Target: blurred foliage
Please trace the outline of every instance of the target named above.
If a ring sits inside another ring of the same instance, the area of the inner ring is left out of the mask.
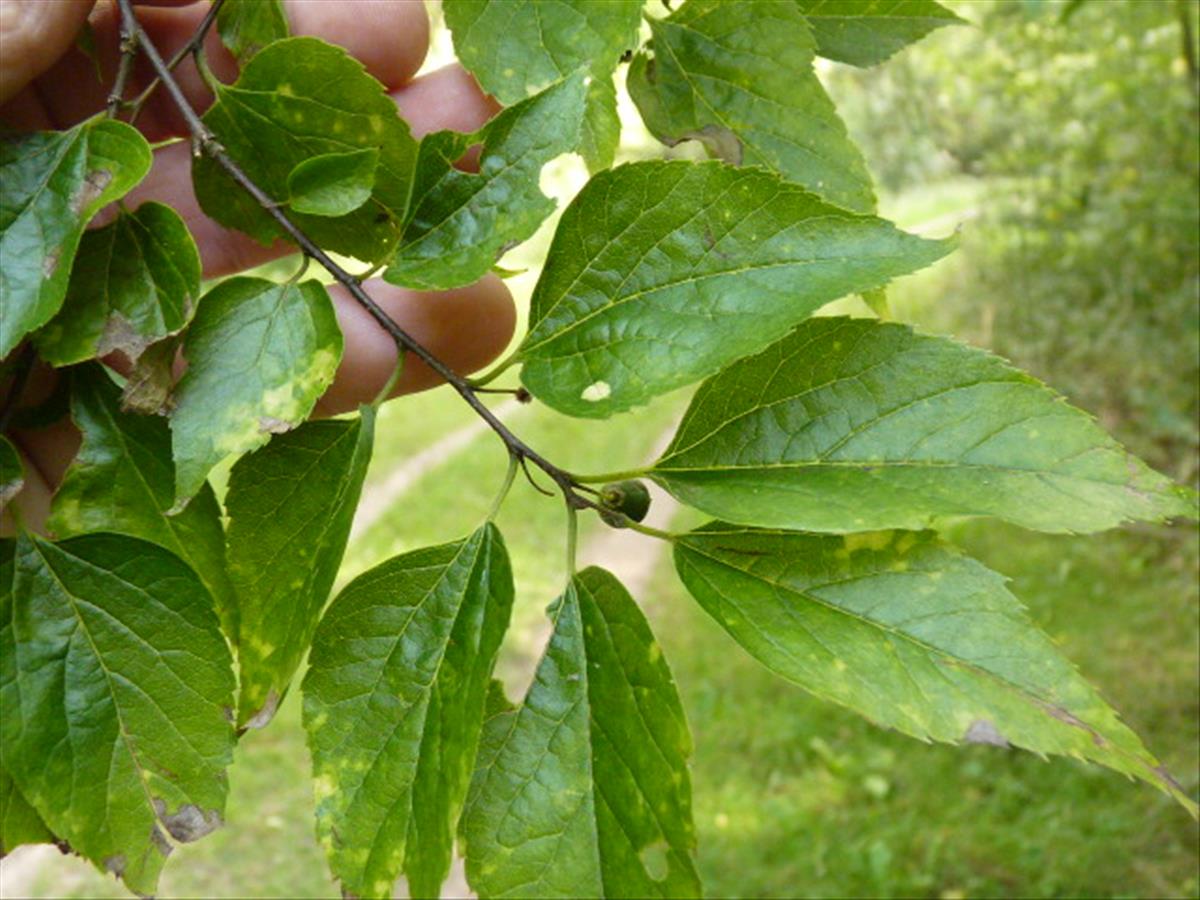
[[[956,4],[956,10],[975,25],[945,30],[882,67],[865,71],[833,66],[825,75],[882,188],[892,191],[965,175],[981,178],[985,187],[977,219],[964,234],[963,257],[951,287],[963,295],[938,301],[948,308],[933,322],[997,351],[1055,384],[1152,463],[1187,481],[1196,478],[1200,366],[1200,116],[1194,58],[1200,4],[1194,0],[1003,0]]]

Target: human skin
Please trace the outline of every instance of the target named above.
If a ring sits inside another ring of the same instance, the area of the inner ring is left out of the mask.
[[[0,123],[19,130],[66,129],[102,109],[117,66],[119,17],[114,2],[90,0],[0,0]],[[422,0],[284,0],[293,35],[314,35],[345,47],[387,89],[415,136],[447,128],[468,133],[477,129],[499,108],[461,67],[451,66],[415,78],[428,50],[429,24]],[[507,347],[515,326],[515,310],[508,289],[493,275],[478,283],[443,293],[404,290],[377,279],[364,283],[368,293],[400,325],[459,374],[482,369]],[[206,279],[232,274],[293,251],[283,241],[266,248],[243,234],[223,228],[201,212],[191,188],[189,145],[186,141],[158,149],[149,175],[123,201],[132,208],[149,199],[165,203],[178,210],[196,239]],[[333,383],[316,407],[318,416],[348,411],[376,396],[396,367],[395,343],[340,285],[329,287],[344,337],[344,355]],[[25,525],[39,530],[48,512],[52,493],[79,447],[80,435],[66,419],[50,427],[8,433],[25,462],[26,485],[13,503]],[[137,0],[139,20],[164,57],[188,41],[209,5],[201,0]],[[185,123],[161,89],[148,104],[136,124],[151,142],[186,135]],[[426,390],[441,381],[418,360],[408,360],[392,396]],[[223,82],[235,79],[238,66],[212,30],[204,46],[211,69]],[[213,97],[190,63],[175,71],[188,100],[201,112]],[[33,405],[53,390],[55,373],[38,365],[23,393],[22,405]],[[97,78],[94,62],[74,46],[85,20],[91,22],[103,81]],[[154,77],[143,59],[135,69],[127,96],[133,96]],[[0,519],[0,533],[12,530],[7,510]],[[124,361],[118,357],[105,360],[119,371]],[[103,211],[93,225],[106,221]],[[0,382],[0,398],[8,389]]]

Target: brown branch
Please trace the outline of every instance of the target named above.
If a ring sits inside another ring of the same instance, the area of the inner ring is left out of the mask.
[[[193,152],[210,158],[249,194],[307,256],[320,264],[366,310],[394,341],[399,353],[410,352],[450,385],[502,440],[510,456],[522,464],[531,463],[546,473],[559,489],[568,505],[573,509],[598,508],[597,504],[578,493],[576,480],[571,474],[548,461],[509,430],[476,395],[476,389],[465,379],[457,374],[394,321],[364,290],[360,279],[343,269],[286,216],[278,204],[258,186],[228,154],[191,106],[157,49],[136,20],[131,0],[117,0],[123,22],[137,38],[140,45],[184,120],[192,137]]]

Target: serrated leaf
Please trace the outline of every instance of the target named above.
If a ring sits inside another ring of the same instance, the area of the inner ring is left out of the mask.
[[[217,29],[222,42],[233,54],[239,63],[243,64],[269,44],[289,36],[288,21],[281,0],[226,0],[218,12]]]
[[[1155,785],[1195,813],[1195,804],[1049,639],[1028,619],[1021,604],[1005,588],[1003,578],[941,542],[933,532],[870,532],[842,537],[755,529],[714,523],[676,539],[674,560],[682,580],[701,605],[735,640],[768,668],[823,698],[850,707],[876,723],[925,740],[998,744],[1090,760]]]
[[[30,843],[51,843],[56,839],[40,816],[21,792],[9,771],[0,763],[0,859],[20,845]],[[15,569],[14,560],[15,540],[0,540],[0,598],[6,597],[11,591]],[[3,466],[4,448],[9,445],[6,439],[0,436],[0,472]],[[3,614],[0,618],[0,633],[2,633],[7,616]],[[0,609],[5,601],[0,599]],[[4,500],[0,499],[0,510]]]
[[[814,318],[760,354],[736,363],[700,387],[671,444],[650,473],[679,499],[713,515],[744,524],[836,532],[925,527],[940,516],[995,516],[1029,528],[1053,532],[1092,532],[1133,520],[1157,521],[1174,516],[1196,516],[1195,496],[1127,453],[1086,414],[1069,406],[1058,393],[994,356],[947,339],[920,335],[907,327],[868,319]]]
[[[120,391],[98,364],[71,371],[71,419],[82,434],[82,445],[55,494],[47,524],[48,532],[57,539],[95,532],[112,532],[148,540],[176,554],[196,572],[211,594],[224,629],[231,639],[236,638],[236,603],[226,571],[221,510],[211,487],[206,483],[185,510],[175,516],[166,514],[173,504],[175,477],[170,453],[171,441],[168,425],[163,418],[125,413],[120,406]]]
[[[880,286],[893,277],[919,269],[949,252],[951,241],[929,241],[901,232],[884,220],[842,210],[767,171],[678,161],[633,163],[593,177],[564,213],[531,301],[530,327],[518,353],[525,387],[555,409],[575,416],[602,417],[642,404],[657,395],[708,376],[734,360],[767,346],[824,304],[843,295]]]
[[[24,534],[17,540],[13,577],[0,590],[0,696],[6,714],[0,720],[0,743],[4,764],[51,830],[99,867],[119,875],[133,892],[151,895],[170,845],[165,833],[183,842],[197,839],[221,824],[227,791],[225,769],[232,759],[233,733],[229,719],[234,683],[230,657],[206,588],[181,560],[156,545],[126,536],[97,533],[54,544]]]
[[[14,445],[4,436],[0,434],[0,512],[4,509],[24,486],[24,475],[23,466],[19,455]]]
[[[372,450],[375,412],[365,406],[357,418],[308,422],[291,432],[275,436],[265,447],[240,459],[232,469],[225,503],[229,517],[228,561],[240,613],[239,648],[240,689],[238,723],[246,727],[264,727],[271,719],[310,643],[340,565]]]
[[[0,859],[22,844],[53,843],[55,838],[41,817],[25,798],[6,769],[0,764]],[[0,556],[5,551],[0,547]]]
[[[342,336],[327,290],[316,281],[282,284],[251,277],[237,277],[222,282],[206,294],[185,337],[184,352],[189,368],[176,387],[170,421],[176,472],[176,507],[181,507],[202,486],[210,470],[225,457],[261,447],[272,435],[293,429],[306,419],[333,378],[342,354]]]
[[[839,206],[858,212],[874,212],[875,200],[871,179],[863,159],[813,69],[815,42],[806,22],[793,5],[775,0],[740,0],[735,4],[718,0],[691,0],[667,18],[651,20],[653,55],[639,52],[630,65],[628,88],[650,132],[669,145],[692,139],[702,142],[710,154],[735,165],[762,165]]]
[[[963,22],[961,18],[934,0],[793,0],[812,28],[817,42],[817,51],[821,56],[860,67],[874,66],[941,26]]]
[[[530,237],[556,205],[539,188],[538,176],[545,163],[577,146],[586,95],[583,74],[576,74],[501,112],[473,136],[446,131],[427,136],[421,142],[410,213],[401,241],[383,277],[394,284],[423,289],[447,289],[476,281],[487,273],[503,252]],[[478,174],[454,169],[454,163],[474,144],[482,144]]]
[[[289,175],[287,181],[289,206],[294,211],[313,215],[334,217],[347,214],[361,206],[370,198],[379,158],[378,152],[374,147],[350,152],[327,154],[307,159],[296,166]]]
[[[616,89],[611,75],[593,77],[587,87],[584,116],[581,129],[579,151],[590,173],[594,174],[612,166],[620,142],[621,122],[618,110]]]
[[[452,34],[456,55],[487,92],[506,105],[514,104],[584,67],[598,77],[610,76],[623,52],[636,46],[643,0],[444,0],[443,7],[446,23]]]
[[[304,723],[308,732],[316,786],[318,834],[345,893],[365,897],[390,897],[398,874],[406,871],[412,896],[436,896],[450,865],[454,830],[470,780],[492,666],[508,623],[513,597],[512,578],[503,539],[490,523],[463,540],[415,551],[385,562],[356,579],[341,592],[319,625],[304,686]]]
[[[124,195],[145,176],[153,162],[147,141],[132,127],[109,119],[92,119],[67,131],[4,135],[0,142],[0,257],[5,261],[0,272],[0,358],[6,357],[23,337],[48,322],[62,306],[76,250],[87,223],[100,208]]]
[[[70,365],[119,351],[134,364],[149,345],[183,329],[192,318],[200,293],[201,265],[198,250],[182,218],[168,206],[149,201],[130,214],[122,210],[111,224],[85,232],[79,245],[63,308],[34,338],[42,358],[56,366]]]
[[[671,674],[643,615],[619,581],[604,569],[589,568],[575,576],[554,610],[555,630],[522,706],[510,710],[494,692],[462,828],[469,885],[482,897],[699,897],[702,889],[692,861],[695,847],[688,766],[691,739]]]
[[[486,91],[505,104],[513,104],[583,67],[590,73],[579,149],[590,171],[596,172],[612,165],[621,131],[612,74],[622,54],[637,45],[643,0],[448,0],[442,5],[458,57]]]
[[[217,99],[203,120],[253,181],[280,203],[288,201],[288,178],[298,165],[316,157],[374,148],[380,157],[370,199],[350,213],[333,218],[296,211],[289,218],[323,248],[369,261],[381,261],[396,243],[409,201],[418,146],[382,85],[342,49],[308,36],[275,41],[248,62],[235,85],[218,90]],[[193,174],[197,198],[205,212],[224,225],[244,231],[266,244],[284,235],[276,222],[211,159],[202,156],[194,161]]]

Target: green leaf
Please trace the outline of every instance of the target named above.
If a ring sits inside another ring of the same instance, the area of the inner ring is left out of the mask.
[[[239,63],[243,64],[269,44],[289,37],[289,27],[285,11],[281,0],[226,0],[217,14],[217,28],[222,42],[234,55]]]
[[[182,340],[182,335],[176,335],[155,343],[144,350],[128,375],[122,393],[121,405],[124,410],[144,414],[168,415],[171,409],[170,393],[174,384],[175,366]]]
[[[578,73],[501,112],[473,136],[441,131],[422,140],[410,213],[400,245],[383,277],[392,283],[423,289],[447,289],[476,281],[487,273],[503,252],[530,237],[556,205],[539,188],[538,177],[543,166],[552,159],[577,147],[585,99],[584,77]],[[474,144],[483,144],[478,174],[454,169],[454,163]]]
[[[935,261],[952,248],[950,241],[928,241],[896,230],[889,222],[839,209],[767,171],[680,161],[633,163],[593,177],[564,213],[531,301],[530,328],[517,356],[524,364],[522,380],[531,392],[559,411],[578,416],[602,417],[645,403],[654,396],[706,377],[734,360],[767,346],[824,304],[843,295],[872,288]]]
[[[0,743],[4,764],[51,830],[98,866],[121,876],[133,892],[151,895],[170,847],[163,829],[178,841],[194,841],[221,824],[227,791],[225,769],[232,759],[233,733],[230,720],[234,680],[228,648],[221,635],[208,591],[184,562],[159,546],[126,536],[97,534],[52,544],[26,534],[18,538],[12,577],[0,587],[0,699],[6,714],[0,718]]]
[[[522,706],[510,710],[494,693],[462,827],[469,884],[482,897],[699,897],[702,889],[692,861],[695,847],[688,765],[692,742],[671,674],[643,615],[621,584],[609,572],[591,567],[575,576],[554,609],[555,630]]]
[[[240,614],[239,664],[240,668],[239,726],[263,728],[271,719],[309,645],[340,565],[372,450],[375,412],[366,406],[357,418],[308,422],[292,432],[275,436],[265,447],[239,460],[232,469],[226,501],[229,518],[228,553],[230,574],[237,595]]]
[[[643,0],[443,0],[446,25],[451,29],[456,55],[487,92],[506,105],[514,104],[584,67],[600,79],[611,75],[624,51],[636,47]]]
[[[0,434],[0,512],[4,509],[24,486],[24,475],[23,466],[19,455],[14,445],[4,436]]]
[[[860,67],[874,66],[938,28],[946,25],[961,23],[962,19],[934,0],[793,0],[809,23],[817,42],[817,51],[821,56]]]
[[[1195,496],[1127,453],[1086,414],[1069,406],[1059,394],[993,355],[944,339],[917,334],[909,327],[866,319],[814,318],[759,355],[738,362],[704,384],[694,398],[675,437],[650,474],[682,501],[719,517],[744,524],[836,532],[925,527],[941,516],[996,516],[1028,528],[1054,532],[1092,532],[1133,520],[1160,520],[1174,516],[1195,516]]]
[[[363,205],[370,197],[380,154],[375,148],[354,151],[322,155],[301,162],[288,176],[287,182],[290,208],[294,211],[313,215],[334,217],[347,214]]]
[[[41,817],[25,798],[6,769],[0,766],[0,859],[22,844],[51,843],[56,840]],[[8,547],[8,556],[11,564],[11,542],[4,542]],[[0,545],[0,557],[7,551]]]
[[[653,57],[640,52],[630,65],[628,88],[651,132],[670,146],[690,139],[702,142],[710,154],[735,165],[766,166],[836,205],[858,212],[874,212],[875,199],[870,176],[862,158],[813,69],[815,42],[807,24],[794,6],[774,0],[740,0],[735,4],[714,0],[691,0],[666,19],[651,20]]]
[[[0,257],[5,261],[0,271],[0,359],[8,355],[24,336],[50,321],[63,303],[76,250],[86,224],[101,207],[123,196],[146,175],[153,160],[148,143],[133,127],[107,119],[93,119],[64,132],[10,134],[0,137]]]
[[[579,136],[579,150],[592,173],[612,165],[621,130],[612,75],[622,54],[637,46],[643,0],[447,0],[442,4],[458,57],[486,91],[508,106],[585,67],[590,73],[582,131]]]
[[[212,595],[226,634],[236,637],[236,605],[226,569],[221,511],[211,487],[205,483],[188,507],[177,515],[166,514],[173,502],[175,476],[170,454],[171,440],[167,423],[163,418],[125,413],[120,408],[120,391],[98,364],[71,372],[71,418],[82,434],[83,444],[55,494],[46,528],[56,539],[100,531],[117,533],[148,540],[176,554],[193,569]]]
[[[313,158],[370,149],[380,154],[370,199],[346,215],[332,217],[295,211],[288,217],[323,248],[372,262],[383,260],[398,239],[409,202],[417,145],[382,85],[366,73],[362,65],[343,50],[307,36],[275,41],[247,63],[235,85],[221,89],[203,120],[248,176],[280,204],[289,200],[289,178],[298,165]],[[196,193],[204,211],[223,225],[244,231],[266,244],[284,235],[276,222],[212,160],[200,156],[192,167]]]
[[[584,116],[581,129],[579,151],[590,173],[596,173],[612,166],[620,140],[621,122],[618,110],[616,89],[611,76],[594,76],[587,86],[587,91]]]
[[[1153,784],[1194,812],[1195,804],[1046,636],[1030,622],[1021,604],[1006,590],[1002,577],[956,552],[930,532],[871,532],[843,537],[761,530],[714,523],[675,540],[675,563],[682,580],[701,605],[735,640],[768,668],[823,698],[850,707],[876,723],[925,740],[995,744],[1087,759]]]
[[[501,534],[489,523],[464,540],[415,551],[385,562],[356,579],[336,599],[319,625],[304,685],[304,720],[312,753],[316,788],[318,833],[344,893],[365,897],[392,897],[393,883],[402,870],[408,874],[411,895],[436,897],[450,865],[455,825],[468,787],[482,723],[485,695],[498,648],[508,624],[513,597],[512,576]]]
[[[0,859],[5,856],[18,846],[24,844],[53,842],[55,838],[40,816],[21,792],[9,771],[0,762]],[[14,552],[16,544],[14,540],[0,540],[0,608],[2,608],[6,597],[11,593],[14,573]],[[12,446],[0,436],[0,471],[3,471],[4,448]],[[9,617],[4,609],[4,615],[0,616],[0,636]],[[4,501],[0,498],[0,510]],[[0,672],[5,671],[0,663]],[[4,639],[0,637],[0,646]]]
[[[182,218],[168,206],[152,202],[141,205],[133,214],[121,211],[111,224],[85,233],[80,243],[63,308],[34,338],[42,358],[56,366],[73,364],[119,351],[134,364],[148,345],[182,330],[192,318],[200,293],[201,265],[198,250]]]
[[[256,278],[240,277],[224,281],[206,294],[185,337],[184,354],[190,366],[176,388],[170,422],[176,466],[176,507],[181,507],[202,486],[210,470],[225,457],[251,450],[266,443],[271,434],[290,430],[305,420],[333,378],[342,354],[342,337],[327,290],[316,281],[280,284]]]

